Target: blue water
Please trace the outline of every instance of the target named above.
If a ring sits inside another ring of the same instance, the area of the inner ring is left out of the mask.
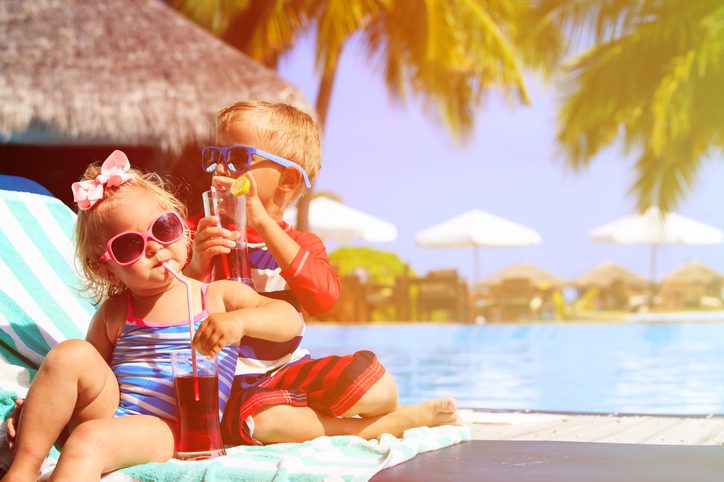
[[[680,414],[724,414],[724,323],[560,324],[501,325],[413,324],[383,325],[308,325],[303,344],[315,356],[350,353],[360,349],[372,349],[398,382],[401,402],[407,404],[444,396],[455,396],[461,407],[474,408],[617,413]]]

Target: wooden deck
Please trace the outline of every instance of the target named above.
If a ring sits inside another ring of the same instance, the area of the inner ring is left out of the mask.
[[[464,423],[472,427],[472,439],[479,440],[564,441],[678,445],[719,445],[724,443],[724,416],[710,416],[706,417],[586,414],[484,411],[463,409],[461,415]]]

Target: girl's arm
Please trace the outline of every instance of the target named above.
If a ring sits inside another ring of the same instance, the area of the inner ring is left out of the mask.
[[[113,306],[118,304],[117,299],[110,299],[103,303],[93,316],[86,334],[86,340],[95,347],[107,363],[110,365],[112,353],[117,335],[112,328],[115,327],[114,318],[109,315],[113,310]]]
[[[244,335],[271,341],[286,341],[300,335],[303,329],[303,319],[292,305],[282,300],[276,300],[262,296],[244,284],[234,281],[221,281],[210,284],[206,299],[219,301],[224,304],[219,311],[211,314],[200,325],[194,337],[194,345],[200,353],[211,357],[215,355],[225,346],[239,341]]]

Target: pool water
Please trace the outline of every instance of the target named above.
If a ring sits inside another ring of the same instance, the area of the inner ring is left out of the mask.
[[[372,349],[398,382],[401,403],[407,404],[444,396],[455,396],[461,407],[473,408],[587,412],[665,414],[724,414],[724,323],[659,323],[605,324],[555,323],[551,324],[499,325],[425,324],[365,325],[309,325],[302,345],[315,356],[350,353],[360,349]]]

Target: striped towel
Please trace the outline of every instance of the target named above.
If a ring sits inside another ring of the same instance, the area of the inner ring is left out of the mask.
[[[0,190],[0,219],[2,223],[0,231],[0,359],[16,365],[37,369],[46,353],[60,341],[70,338],[84,338],[88,324],[95,310],[89,301],[81,297],[78,291],[81,285],[74,263],[72,239],[76,215],[58,199],[38,194]]]

